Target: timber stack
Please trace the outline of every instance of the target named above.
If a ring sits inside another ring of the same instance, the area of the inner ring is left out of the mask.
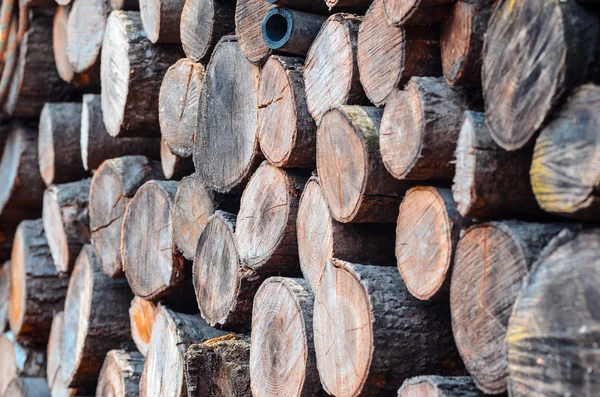
[[[194,397],[215,396],[256,397],[385,396],[414,397],[551,396],[597,396],[600,389],[600,49],[600,2],[591,0],[1,0],[0,23],[0,397]]]

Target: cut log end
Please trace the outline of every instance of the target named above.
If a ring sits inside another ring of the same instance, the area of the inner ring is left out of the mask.
[[[139,391],[139,383],[144,364],[144,356],[137,352],[131,352],[123,350],[110,350],[106,356],[99,377],[96,392],[96,397],[126,397]]]
[[[71,82],[73,79],[75,74],[69,62],[67,54],[67,43],[68,35],[67,30],[69,11],[69,7],[65,6],[58,6],[55,12],[53,24],[53,47],[55,64],[59,75],[65,82]]]
[[[44,227],[53,259],[57,268],[61,272],[68,272],[69,258],[69,251],[67,235],[64,228],[61,208],[55,191],[48,189],[44,194],[43,215]]]
[[[155,310],[155,304],[136,296],[132,301],[129,311],[131,334],[133,340],[138,350],[142,355],[146,356],[149,348],[152,328],[154,322]]]
[[[106,21],[111,8],[106,0],[83,0],[81,1],[75,1],[69,13],[67,32],[67,40],[66,44],[68,60],[72,69],[75,73],[85,73],[97,67],[99,61],[101,48],[105,31]]]
[[[7,327],[10,301],[11,281],[10,268],[10,261],[5,261],[0,270],[0,330],[4,331]]]
[[[247,60],[256,65],[264,63],[272,51],[267,47],[262,38],[261,22],[273,5],[263,0],[242,0],[237,2],[235,13],[235,28],[240,47]]]
[[[384,0],[386,16],[388,21],[392,26],[415,25],[430,25],[441,21],[451,10],[451,6],[455,0]]]
[[[61,347],[64,330],[64,313],[62,311],[54,315],[47,347],[47,361],[46,372],[49,386],[52,390],[55,383],[61,383],[60,379],[61,373],[60,369],[61,361]]]
[[[191,157],[182,158],[171,150],[165,140],[161,139],[160,147],[161,163],[163,173],[166,179],[178,179],[191,174],[194,172],[194,168],[193,161]]]
[[[470,377],[453,377],[431,376],[419,376],[406,380],[398,392],[398,397],[483,397],[486,395],[479,390]]]

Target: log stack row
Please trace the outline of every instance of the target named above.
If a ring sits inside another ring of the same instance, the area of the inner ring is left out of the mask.
[[[411,396],[560,395],[595,396],[600,388],[600,229],[594,225],[600,218],[600,11],[593,0],[118,0],[3,0],[0,10],[0,290],[0,396],[47,397],[77,396],[166,397],[227,396]]]

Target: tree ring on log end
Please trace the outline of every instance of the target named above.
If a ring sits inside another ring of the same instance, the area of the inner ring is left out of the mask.
[[[67,272],[69,267],[69,250],[68,241],[63,222],[62,215],[62,211],[57,196],[57,191],[54,189],[48,189],[44,192],[43,201],[43,214],[42,218],[44,223],[44,230],[47,231],[46,236],[51,253],[57,269],[61,272]]]

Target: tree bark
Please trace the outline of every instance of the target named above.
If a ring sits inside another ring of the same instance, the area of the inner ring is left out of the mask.
[[[236,2],[235,17],[235,32],[239,45],[240,50],[249,62],[258,66],[264,63],[272,52],[266,45],[262,39],[262,30],[261,25],[262,21],[270,9],[275,7],[264,0],[240,0]]]
[[[110,5],[112,9],[113,10],[134,11],[139,11],[139,0],[110,0]]]
[[[508,375],[508,360],[505,343],[506,331],[514,303],[521,288],[523,279],[533,263],[547,243],[567,225],[526,223],[513,221],[482,223],[469,228],[457,245],[455,260],[450,287],[450,298],[453,334],[460,353],[466,366],[479,388],[489,394],[500,394],[506,392]]]
[[[553,214],[586,221],[600,220],[600,202],[597,191],[598,176],[596,154],[600,117],[596,110],[600,100],[600,86],[592,85],[585,85],[576,89],[565,105],[556,113],[537,138],[530,172],[532,188],[538,203],[544,210]]]
[[[306,67],[304,73],[307,107],[318,126],[325,112],[336,105],[348,104],[353,105],[369,103],[360,82],[357,55],[358,32],[362,18],[349,14],[334,14],[325,22],[307,54],[305,63]]]
[[[154,162],[143,156],[126,156],[104,161],[93,176],[91,183],[89,205],[90,227],[92,235],[92,243],[96,251],[102,271],[111,278],[120,277],[123,273],[121,253],[120,251],[122,218],[131,199],[139,188],[147,181],[162,178],[162,172],[160,163]]]
[[[437,28],[429,26],[425,27],[394,27],[388,24],[385,14],[384,0],[375,0],[369,8],[359,29],[357,55],[360,80],[367,96],[373,104],[380,107],[384,105],[394,90],[406,84],[412,76],[429,76],[433,77],[442,75],[440,53],[439,32]]]
[[[540,256],[527,279],[527,284],[520,294],[509,321],[507,339],[510,377],[509,392],[515,397],[570,394],[577,395],[594,395],[598,389],[600,369],[597,346],[597,300],[600,277],[597,250],[600,239],[598,229],[574,232],[566,230],[553,240]]]
[[[18,227],[18,223],[12,222],[8,222],[0,221],[0,261],[10,260],[11,255],[13,242],[16,229]]]
[[[198,121],[198,112],[200,93],[204,79],[205,72],[203,64],[193,62],[186,58],[182,58],[170,67],[166,73],[161,85],[159,99],[159,114],[160,128],[162,137],[172,152],[182,158],[190,157],[193,152],[194,139]]]
[[[455,152],[456,144],[464,119],[464,111],[473,107],[467,89],[449,86],[443,78],[416,77],[411,79],[404,91],[397,91],[389,97],[381,123],[380,143],[382,159],[387,170],[397,179],[437,181],[443,182],[450,181],[455,173]]]
[[[45,367],[46,361],[46,357],[43,351],[38,349],[21,345],[16,341],[12,332],[8,331],[0,336],[0,395],[4,395],[11,381],[20,377],[42,377],[46,376]]]
[[[40,115],[38,145],[38,154],[40,173],[47,186],[54,184],[76,181],[87,175],[82,163],[80,143],[81,115],[82,107],[80,103],[46,103]]]
[[[139,12],[117,11],[111,13],[108,19],[101,57],[102,106],[103,118],[106,128],[111,136],[157,136],[159,132],[158,111],[158,101],[161,82],[168,68],[183,56],[180,46],[172,45],[153,45],[143,32],[142,23]]]
[[[5,261],[0,269],[0,334],[7,330],[9,309],[11,286],[10,261]]]
[[[298,275],[300,273],[296,232],[296,221],[300,196],[307,179],[305,175],[288,172],[264,162],[256,171],[247,186],[242,197],[235,232],[236,244],[241,261],[247,266],[259,274]]]
[[[451,12],[453,3],[457,0],[384,0],[385,11],[388,23],[393,26],[416,25],[432,25],[445,19]]]
[[[217,45],[207,69],[204,85],[201,95],[198,116],[198,127],[194,143],[194,163],[199,177],[207,187],[223,193],[241,190],[260,163],[261,157],[258,142],[257,106],[258,98],[259,68],[250,64],[244,57],[236,39],[231,36],[225,36]]]
[[[89,216],[88,203],[91,178],[80,181],[61,185],[54,185],[48,188],[44,194],[43,224],[48,243],[57,271],[62,274],[67,274],[71,272],[76,258],[83,245],[90,242],[91,235],[89,225]]]
[[[177,154],[172,152],[165,139],[161,139],[161,164],[163,173],[166,179],[173,179],[178,180],[193,173],[194,173],[194,166],[192,157],[181,157]]]
[[[230,334],[208,340],[200,344],[192,344],[185,353],[185,380],[187,391],[187,397],[220,396],[251,397],[250,378],[250,339],[244,335]]]
[[[15,378],[9,385],[4,396],[9,397],[50,397],[51,395],[47,380],[44,378]]]
[[[406,289],[398,271],[393,268],[350,264],[336,259],[330,259],[324,277],[316,292],[314,317],[315,347],[318,367],[324,389],[329,393],[337,396],[380,395],[394,395],[405,379],[423,373],[437,373],[445,375],[461,375],[464,370],[452,339],[448,302],[425,302],[415,299]],[[354,365],[347,365],[349,361]]]
[[[81,155],[84,169],[88,171],[97,169],[105,160],[128,155],[142,155],[154,159],[160,159],[160,139],[147,137],[115,138],[111,137],[106,130],[102,117],[101,96],[92,94],[83,95],[81,122],[81,135],[80,139]]]
[[[303,74],[305,69],[302,59],[276,55],[269,58],[261,72],[258,99],[258,133],[261,149],[267,160],[272,164],[279,167],[314,169],[316,161],[316,125],[307,109],[305,88]]]
[[[316,14],[329,15],[330,11],[325,1],[321,0],[266,0],[267,2],[276,6],[282,7],[309,12]]]
[[[92,394],[95,389],[98,376],[107,352],[113,349],[131,346],[128,310],[132,295],[126,280],[122,279],[113,280],[107,277],[100,270],[98,261],[92,245],[85,245],[78,258],[69,283],[69,288],[64,309],[64,333],[61,348],[61,375],[68,387],[73,387]]]
[[[184,376],[185,370],[185,353],[191,345],[203,342],[206,340],[222,336],[224,333],[212,328],[199,316],[193,316],[174,312],[161,305],[158,305],[149,349],[140,383],[140,397],[160,396],[165,397],[189,397],[186,389]]]
[[[180,23],[182,11],[186,0],[140,0],[140,14],[144,30],[149,40],[153,43],[181,44],[180,33]]]
[[[371,107],[347,106],[338,106],[327,112],[319,126],[317,138],[317,168],[322,189],[333,217],[342,223],[355,222],[371,223],[382,222],[396,222],[399,204],[408,186],[408,182],[395,180],[385,169],[379,149],[379,130],[382,110]],[[345,177],[341,178],[342,169]]]
[[[235,2],[231,0],[186,0],[181,16],[180,31],[183,49],[188,59],[193,62],[208,62],[215,46],[222,37],[231,34],[235,31]]]
[[[122,350],[112,350],[107,353],[98,380],[98,385],[96,391],[96,397],[135,397],[139,396],[140,380],[144,365],[144,356],[137,352]]]
[[[398,392],[398,397],[409,397],[413,396],[424,397],[483,397],[486,395],[479,390],[470,377],[445,377],[432,375],[434,376],[419,376],[412,378],[406,380]]]
[[[483,219],[516,217],[521,218],[532,218],[539,217],[542,213],[535,199],[529,179],[529,173],[531,161],[531,148],[510,152],[505,151],[494,142],[485,123],[486,114],[467,111],[465,115],[464,123],[459,134],[456,149],[456,170],[452,188],[454,199],[458,205],[458,210],[463,216]]]
[[[100,83],[99,79],[100,65],[100,54],[107,21],[108,16],[111,10],[108,0],[75,0],[69,14],[67,32],[67,56],[72,69],[76,73],[81,73],[95,76],[96,83]]]
[[[9,313],[9,319],[10,327],[16,338],[24,344],[42,344],[47,341],[54,312],[61,310],[65,302],[68,280],[60,277],[54,265],[46,237],[44,232],[42,219],[21,222],[16,233],[11,260],[11,291]]]
[[[146,356],[148,351],[152,328],[154,321],[156,305],[151,301],[147,301],[137,296],[135,296],[132,301],[129,310],[130,325],[131,331],[131,336],[139,352],[144,356]]]
[[[457,244],[461,231],[468,222],[461,217],[457,210],[457,206],[449,189],[429,187],[416,187],[408,191],[400,207],[397,224],[395,245],[398,268],[409,292],[418,299],[423,300],[448,300],[451,269]]]
[[[303,279],[295,279],[279,277],[272,277],[263,283],[256,295],[253,308],[252,327],[252,340],[250,346],[250,375],[253,394],[257,396],[281,395],[290,396],[314,396],[325,395],[319,381],[313,335],[313,318],[314,296],[309,282]]]
[[[574,1],[565,2],[550,0],[528,0],[514,3],[510,1],[501,2],[491,19],[484,46],[483,93],[486,107],[487,121],[491,135],[499,146],[507,150],[515,150],[526,146],[541,127],[555,107],[573,87],[596,78],[600,77],[600,68],[596,67],[594,60],[600,58],[600,20],[598,15]]]
[[[212,326],[231,331],[248,331],[251,326],[251,309],[255,293],[265,278],[244,265],[240,257],[236,246],[234,234],[235,230],[235,215],[220,211],[216,211],[208,220],[206,227],[199,240],[194,260],[193,275],[193,281],[199,308],[203,318]]]
[[[330,12],[343,13],[353,13],[362,15],[366,12],[372,1],[368,0],[325,0],[325,2],[330,11]]]

